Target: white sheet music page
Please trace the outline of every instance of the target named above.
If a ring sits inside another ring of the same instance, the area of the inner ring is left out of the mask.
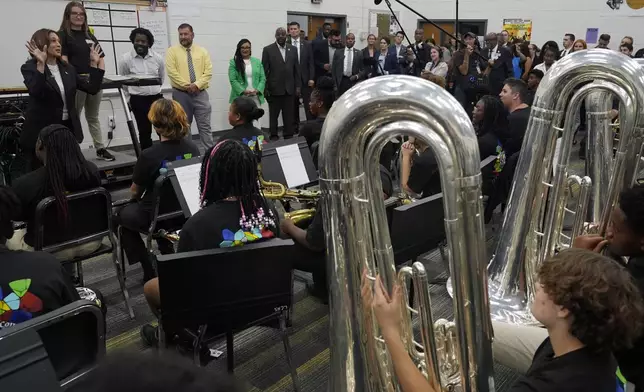
[[[200,176],[201,164],[197,163],[197,164],[179,167],[174,169],[175,174],[191,214],[192,215],[196,214],[200,209],[199,180]]]
[[[304,163],[297,143],[289,145],[276,148],[276,149],[281,166],[284,173],[288,188],[292,188],[309,183],[309,178],[305,168]]]

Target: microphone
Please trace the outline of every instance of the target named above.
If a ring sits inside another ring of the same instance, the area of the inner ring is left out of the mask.
[[[381,4],[382,0],[374,0],[375,5],[377,5]]]

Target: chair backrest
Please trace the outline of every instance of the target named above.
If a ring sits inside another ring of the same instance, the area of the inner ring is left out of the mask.
[[[395,261],[397,265],[419,256],[436,248],[441,241],[445,239],[444,215],[442,193],[440,193],[417,201],[397,207],[393,210],[390,233]]]
[[[289,309],[292,304],[292,290],[293,240],[272,239],[267,241],[235,248],[218,249],[190,252],[159,256],[157,264],[158,269],[161,303],[161,322],[165,330],[171,330],[208,324],[209,334],[217,334],[242,328],[256,321]]]
[[[153,221],[157,223],[183,217],[183,211],[180,203],[170,179],[174,176],[174,172],[170,171],[161,174],[156,178],[153,191],[154,193],[155,207]],[[184,218],[181,223],[185,222]],[[151,231],[155,231],[153,227]]]
[[[111,197],[109,192],[103,188],[96,188],[85,191],[67,194],[68,212],[68,222],[61,222],[54,196],[41,200],[35,210],[35,225],[36,231],[34,246],[35,250],[41,250],[49,252],[53,252],[70,247],[98,240],[110,234],[112,215]]]
[[[101,310],[96,304],[89,301],[80,300],[63,307],[10,328],[3,329],[0,333],[0,351],[3,355],[2,359],[6,358],[4,348],[5,341],[15,340],[21,342],[32,342],[35,352],[29,354],[31,358],[48,356],[60,386],[68,389],[85,378],[105,355],[105,323]],[[33,337],[34,331],[38,336],[46,353],[39,349]],[[0,376],[4,364],[0,362]],[[23,390],[40,390],[23,387]],[[14,390],[0,387],[0,390]],[[36,365],[34,360],[30,361]]]

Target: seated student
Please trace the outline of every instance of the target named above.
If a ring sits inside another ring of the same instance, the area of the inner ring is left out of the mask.
[[[528,85],[528,97],[525,104],[532,105],[533,103],[535,95],[540,83],[544,76],[544,71],[532,69],[528,74],[527,87]]]
[[[503,169],[505,162],[505,154],[499,136],[508,126],[506,114],[504,107],[499,99],[490,95],[486,95],[481,98],[474,107],[473,114],[473,123],[477,136],[481,161],[491,156],[496,156],[494,163],[489,164],[482,168],[483,182],[483,195],[491,195],[495,181]]]
[[[35,150],[37,158],[45,165],[19,178],[13,182],[13,189],[21,203],[22,213],[16,218],[27,223],[27,229],[20,232],[12,240],[7,243],[8,248],[14,250],[33,250],[35,240],[34,236],[37,229],[34,225],[36,208],[40,201],[51,196],[55,196],[61,231],[69,224],[82,225],[82,221],[71,222],[68,217],[66,193],[84,191],[101,186],[100,174],[95,164],[86,160],[74,136],[67,127],[60,125],[51,125],[42,129],[37,140]],[[65,260],[90,254],[100,247],[101,241],[96,241],[74,248],[61,251],[55,255],[61,260]]]
[[[415,197],[427,197],[441,192],[441,184],[438,163],[432,150],[423,142],[416,139],[413,143],[408,141],[402,144],[401,151],[403,156],[401,168],[401,186],[405,192]]]
[[[254,126],[254,121],[259,119],[265,114],[264,110],[258,107],[254,100],[251,97],[243,96],[234,99],[230,106],[228,116],[229,123],[233,128],[218,134],[219,140],[232,139],[239,140],[246,144],[254,151],[261,152],[262,146],[265,143],[262,131]],[[261,154],[257,157],[261,158]]]
[[[644,296],[644,185],[637,185],[620,193],[619,202],[612,212],[610,225],[605,239],[598,235],[588,235],[577,237],[574,242],[573,246],[600,252],[606,247],[612,256],[629,258],[625,268],[629,272]],[[632,349],[620,351],[615,353],[621,372],[628,381],[636,385],[638,391],[644,391],[644,336],[641,336]]]
[[[573,392],[602,391],[616,391],[616,368],[611,351],[631,345],[643,324],[644,309],[641,296],[627,272],[617,264],[598,254],[583,249],[567,249],[545,261],[540,268],[532,312],[535,318],[544,325],[545,329],[494,323],[494,358],[503,364],[514,368],[521,367],[526,372],[510,388],[510,392],[531,391],[569,391]],[[379,276],[374,287],[364,273],[362,287],[362,295],[365,306],[373,310],[392,358],[395,370],[403,389],[407,392],[432,392],[432,388],[414,365],[401,340],[401,288],[396,286],[390,299]],[[525,329],[542,331],[541,337],[531,333],[520,333]]]
[[[144,275],[144,282],[151,279],[156,275],[139,231],[147,231],[152,219],[153,210],[155,202],[153,197],[154,183],[167,162],[199,156],[199,149],[187,138],[190,128],[185,111],[175,100],[159,99],[152,104],[148,117],[160,139],[160,143],[156,144],[142,151],[134,169],[131,188],[131,196],[133,203],[123,206],[114,218],[115,228],[121,225],[121,244],[127,256],[130,265],[141,263]],[[164,240],[156,240],[162,252],[170,252],[171,245]]]
[[[318,201],[315,214],[312,221],[306,230],[295,225],[295,223],[289,219],[283,219],[280,223],[280,231],[287,236],[293,239],[295,243],[302,247],[303,255],[298,262],[296,261],[295,269],[311,272],[313,276],[313,287],[306,287],[312,295],[320,299],[325,303],[328,303],[328,295],[326,274],[325,251],[325,239],[323,223],[323,216],[320,203]],[[380,165],[380,174],[383,190],[383,199],[387,199],[393,195],[393,185],[391,177],[388,170],[382,165]]]
[[[247,243],[273,238],[278,234],[275,214],[260,191],[256,156],[243,142],[228,139],[219,142],[205,154],[201,167],[200,188],[202,209],[188,220],[181,231],[178,252],[183,252],[241,246]],[[145,283],[144,292],[148,303],[155,314],[162,305],[160,301],[158,277]],[[158,329],[147,324],[141,330],[141,337],[147,345],[154,346],[158,345]]]
[[[316,85],[311,93],[309,105],[308,109],[315,118],[315,119],[306,123],[301,129],[299,135],[305,138],[310,149],[315,142],[319,141],[322,129],[325,119],[335,100],[334,85],[333,79],[329,77],[320,77]],[[314,162],[317,168],[317,157],[314,157]]]
[[[0,332],[4,329],[59,308],[81,298],[74,287],[68,274],[62,267],[59,261],[53,255],[43,252],[26,252],[21,250],[13,251],[8,249],[4,244],[14,236],[14,230],[12,220],[20,216],[20,201],[11,189],[0,185],[0,267],[2,271],[0,275],[0,300],[6,307],[2,307],[3,312],[0,316]]]

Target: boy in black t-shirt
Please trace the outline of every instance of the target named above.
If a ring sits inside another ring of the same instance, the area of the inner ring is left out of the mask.
[[[506,131],[498,135],[508,157],[520,151],[527,128],[531,111],[530,107],[526,102],[529,100],[527,84],[522,80],[512,78],[505,81],[505,84],[500,94],[500,98],[509,113],[508,118],[508,127]]]
[[[568,249],[545,261],[540,268],[532,312],[535,318],[544,325],[548,336],[537,345],[533,336],[519,333],[523,327],[511,326],[506,329],[500,327],[504,323],[494,323],[494,340],[493,347],[496,360],[507,366],[517,367],[526,355],[534,355],[531,364],[527,365],[527,372],[511,387],[510,392],[540,392],[563,391],[577,392],[598,391],[603,392],[616,391],[616,367],[611,351],[631,345],[639,333],[644,312],[639,292],[626,271],[610,259],[589,251],[580,249]],[[400,308],[402,293],[399,287],[395,287],[391,298],[386,294],[379,276],[375,285],[375,299],[370,282],[364,275],[362,286],[362,293],[366,306],[373,307],[400,381],[406,391],[434,392],[408,355],[400,336]],[[507,333],[511,328],[515,334]]]
[[[186,114],[180,105],[175,101],[164,99],[159,99],[152,104],[149,115],[149,119],[159,136],[161,142],[143,151],[135,165],[131,188],[131,196],[133,203],[128,204],[121,209],[114,218],[115,231],[121,225],[121,243],[130,264],[141,263],[144,275],[144,281],[148,281],[156,275],[142,239],[140,233],[147,231],[152,219],[152,214],[155,202],[153,195],[155,181],[160,174],[160,170],[166,167],[167,162],[191,158],[199,155],[199,149],[187,138],[190,128]],[[159,239],[157,241],[162,252],[170,252],[171,245],[167,240]],[[172,195],[164,195],[161,197],[172,197]]]

